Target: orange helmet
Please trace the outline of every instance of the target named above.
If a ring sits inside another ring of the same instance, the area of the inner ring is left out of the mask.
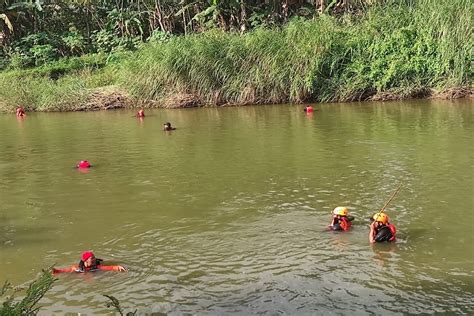
[[[389,219],[389,217],[384,213],[381,212],[374,214],[373,219],[374,221],[383,223],[384,224],[388,223]]]
[[[347,216],[348,212],[348,209],[345,207],[337,207],[333,210],[333,214],[336,215],[343,216]]]

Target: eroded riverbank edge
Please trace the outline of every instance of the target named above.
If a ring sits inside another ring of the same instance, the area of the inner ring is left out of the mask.
[[[223,107],[253,105],[265,105],[263,104],[250,104],[246,103],[242,104],[223,103],[205,104],[196,94],[188,93],[175,94],[163,97],[159,100],[143,100],[132,97],[121,89],[114,87],[105,87],[107,88],[94,89],[90,91],[90,94],[84,97],[84,102],[64,111],[64,107],[50,108],[44,110],[34,109],[25,104],[18,104],[18,106],[23,106],[28,112],[63,112],[94,111],[120,109],[136,109],[140,108],[149,109],[155,108],[172,109],[208,107]],[[388,92],[377,93],[371,96],[364,96],[351,102],[356,102],[363,101],[367,102],[374,101],[395,101],[415,99],[438,99],[443,100],[470,99],[474,98],[474,91],[473,87],[456,87],[438,91],[431,89],[422,89],[400,93]],[[0,103],[0,108],[2,112],[14,112],[16,108]],[[300,104],[313,103],[318,103],[320,102],[308,102]],[[352,103],[346,101],[345,103]]]

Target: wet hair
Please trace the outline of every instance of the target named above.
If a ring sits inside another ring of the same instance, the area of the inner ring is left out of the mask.
[[[90,265],[89,271],[92,271],[97,269],[97,266],[101,264],[103,260],[104,259],[95,258],[94,259],[91,266]],[[80,260],[78,266],[78,271],[81,272],[85,272],[86,270],[86,268],[83,260]]]
[[[169,122],[167,122],[163,124],[164,126],[163,130],[168,131],[175,130],[175,128],[171,126],[171,123]]]

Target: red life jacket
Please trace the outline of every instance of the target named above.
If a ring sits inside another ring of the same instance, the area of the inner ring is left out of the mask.
[[[389,241],[394,241],[396,238],[396,227],[394,225],[390,224],[386,225],[389,227],[391,232],[392,232],[392,239],[391,237]]]
[[[341,227],[344,231],[348,231],[351,228],[352,222],[350,221],[345,217],[341,217],[339,223]]]
[[[342,231],[347,231],[351,228],[352,222],[345,216],[341,216],[339,217],[335,217],[334,216],[333,221],[329,227],[332,230],[337,231],[344,230]]]

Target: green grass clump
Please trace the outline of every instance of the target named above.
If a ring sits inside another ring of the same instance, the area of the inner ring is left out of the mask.
[[[473,6],[469,0],[407,0],[403,1],[387,1],[369,6],[359,14],[347,14],[337,17],[323,14],[312,20],[295,18],[283,27],[271,29],[261,28],[242,34],[215,30],[187,36],[173,37],[165,42],[145,44],[139,51],[123,55],[115,54],[106,56],[98,54],[62,60],[33,69],[0,73],[0,109],[12,112],[17,105],[24,105],[28,110],[57,111],[84,109],[83,104],[95,89],[113,85],[120,87],[123,93],[134,97],[142,105],[159,103],[178,95],[190,95],[202,105],[238,104],[295,103],[310,101],[347,101],[367,99],[378,94],[392,94],[396,97],[407,97],[451,88],[466,87],[471,88],[473,75],[472,58],[473,54],[472,21]]]
[[[112,63],[104,67],[99,64],[96,57],[92,57],[91,61],[84,61],[91,56],[83,56],[80,60],[76,59],[63,60],[36,68],[25,70],[20,70],[8,71],[0,73],[0,110],[8,112],[14,112],[15,108],[22,105],[27,111],[71,111],[83,109],[84,105],[94,89],[109,86],[114,84],[116,80],[115,69],[116,66]]]
[[[0,297],[5,295],[9,291],[13,292],[10,296],[5,299],[0,307],[0,315],[4,316],[29,315],[36,315],[40,308],[36,306],[41,299],[52,286],[55,280],[51,273],[51,269],[43,270],[42,274],[36,280],[31,283],[26,291],[24,298],[16,301],[14,296],[20,289],[18,288],[12,289],[11,285],[6,281],[1,289],[0,287]]]
[[[164,44],[150,45],[137,54],[134,59],[123,66],[119,80],[137,97],[147,100],[159,100],[169,94],[190,93],[195,95],[206,104],[232,103],[237,104],[318,101],[346,101],[362,99],[381,92],[395,92],[401,95],[408,95],[413,91],[471,85],[472,77],[472,24],[470,20],[473,6],[466,0],[425,0],[416,2],[396,3],[370,7],[362,17],[348,15],[338,18],[324,15],[314,20],[293,20],[282,29],[261,29],[242,35],[217,31],[174,39]]]

